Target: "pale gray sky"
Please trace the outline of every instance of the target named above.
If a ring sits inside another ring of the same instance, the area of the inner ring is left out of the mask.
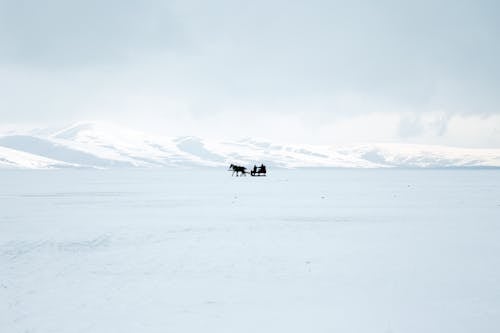
[[[470,146],[500,147],[500,42],[500,4],[496,1],[426,1],[289,1],[272,0],[237,1],[85,0],[0,0],[0,117],[2,123],[60,125],[82,120],[101,120],[169,135],[228,136],[256,136],[285,141],[320,143],[372,141],[416,142]]]

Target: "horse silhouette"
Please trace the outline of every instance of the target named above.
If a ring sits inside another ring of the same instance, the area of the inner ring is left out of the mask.
[[[238,177],[240,173],[245,176],[246,176],[246,167],[234,165],[235,164],[231,164],[229,167],[229,171],[233,171],[232,176],[234,176],[235,172],[237,177]]]

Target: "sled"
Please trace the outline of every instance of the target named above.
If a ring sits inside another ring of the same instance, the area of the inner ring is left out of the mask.
[[[250,173],[251,176],[253,177],[257,177],[266,176],[266,172],[265,170],[263,171],[259,171],[255,172],[253,169]]]

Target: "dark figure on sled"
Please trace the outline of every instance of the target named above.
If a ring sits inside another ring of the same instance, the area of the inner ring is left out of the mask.
[[[260,165],[262,166],[258,167],[255,164],[254,166],[250,173],[252,177],[253,176],[265,176],[266,174],[266,166],[262,164]]]

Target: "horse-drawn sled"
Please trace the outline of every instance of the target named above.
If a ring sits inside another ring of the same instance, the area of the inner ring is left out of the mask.
[[[260,165],[262,166],[258,167],[256,165],[248,172],[246,167],[231,164],[228,171],[232,171],[232,176],[236,175],[237,177],[241,175],[245,176],[250,173],[250,176],[266,176],[266,166],[262,164]]]

